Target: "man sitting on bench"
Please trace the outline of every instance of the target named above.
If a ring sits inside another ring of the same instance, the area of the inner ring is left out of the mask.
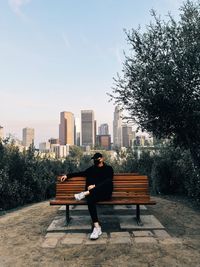
[[[96,206],[96,202],[110,199],[112,195],[113,187],[113,168],[110,166],[104,163],[104,159],[101,153],[95,153],[91,159],[93,159],[94,165],[82,172],[66,174],[61,177],[61,182],[62,182],[69,178],[74,177],[86,177],[85,191],[74,195],[76,200],[80,200],[86,198],[90,215],[94,226],[93,231],[90,236],[90,239],[96,240],[102,233],[98,218]]]

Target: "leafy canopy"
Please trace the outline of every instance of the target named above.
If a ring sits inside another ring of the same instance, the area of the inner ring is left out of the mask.
[[[193,145],[200,145],[198,133],[200,133],[200,4],[187,1],[180,9],[180,19],[177,23],[169,14],[168,21],[164,21],[156,15],[155,11],[151,11],[153,22],[147,26],[145,32],[133,29],[126,32],[126,37],[131,49],[130,55],[126,56],[123,66],[122,75],[117,76],[111,97],[116,103],[120,105],[129,112],[128,118],[140,125],[141,129],[152,133],[159,138],[169,138],[173,137],[179,145],[189,148]]]

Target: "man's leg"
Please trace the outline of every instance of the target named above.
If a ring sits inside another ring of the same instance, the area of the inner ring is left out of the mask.
[[[88,205],[88,209],[93,223],[99,222],[98,221],[97,209],[96,206],[97,198],[93,192],[91,191],[89,195],[86,196],[87,203]]]
[[[88,209],[93,222],[94,223],[98,222],[98,218],[96,204],[99,201],[107,200],[111,198],[110,194],[106,193],[106,194],[101,190],[98,188],[94,188],[90,190],[89,189],[89,193],[90,194],[86,195],[87,205],[88,203]]]
[[[90,192],[90,194],[86,196],[87,204],[88,204],[88,208],[93,224],[93,231],[90,236],[90,240],[91,239],[95,240],[99,238],[99,237],[102,233],[100,224],[99,224],[97,212],[96,203],[99,200],[96,194],[93,193],[95,192]]]

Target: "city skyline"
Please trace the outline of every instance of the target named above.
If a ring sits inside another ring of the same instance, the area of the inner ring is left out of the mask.
[[[36,138],[33,139],[38,141],[33,143],[35,144],[38,148],[40,143],[47,142],[47,140],[51,139],[55,139],[60,140],[60,144],[62,145],[66,144],[73,145],[72,143],[74,143],[74,145],[76,145],[74,132],[73,131],[72,136],[74,136],[74,138],[73,142],[67,142],[68,138],[65,143],[64,139],[68,137],[67,136],[67,128],[64,122],[70,119],[71,127],[70,125],[71,130],[73,124],[76,129],[76,134],[78,133],[82,133],[82,129],[81,124],[82,123],[81,118],[82,113],[86,112],[87,113],[88,111],[93,113],[93,124],[97,122],[96,128],[107,125],[110,130],[110,125],[106,122],[102,123],[98,123],[95,119],[95,111],[91,110],[80,110],[80,117],[74,117],[74,116],[73,112],[69,111],[61,111],[59,114],[59,119],[57,125],[57,132],[58,132],[57,136],[50,136],[52,135],[47,136],[47,139],[39,140],[36,135]],[[17,139],[17,140],[21,140],[23,143],[24,135],[24,129],[33,129],[35,132],[35,128],[30,126],[31,127],[23,126],[23,127],[19,136],[15,136],[12,132],[6,134],[5,127],[0,125],[1,134],[0,138],[5,138],[10,136]],[[95,134],[95,129],[92,134],[95,135],[99,134],[97,130]],[[93,138],[93,142],[90,143],[94,145],[95,144],[94,139],[94,135]],[[71,116],[73,117],[73,121],[71,120]],[[111,137],[114,134],[110,133]],[[109,130],[107,129],[108,132],[105,134],[108,134]],[[89,126],[87,125],[86,129]],[[95,128],[94,126],[96,125],[93,125],[94,129]],[[71,136],[70,138],[72,141]]]
[[[126,142],[126,148],[130,145],[133,136],[143,136],[150,137],[148,133],[142,132],[136,133],[133,125],[131,125],[121,119],[122,112],[118,105],[113,112],[113,132],[110,132],[108,123],[105,122],[100,124],[99,125],[95,119],[95,112],[92,110],[80,110],[81,120],[79,118],[75,118],[73,113],[70,111],[60,111],[60,120],[57,125],[58,129],[58,136],[50,136],[46,139],[35,142],[35,129],[30,127],[26,127],[22,129],[22,136],[18,138],[10,134],[10,137],[15,140],[16,144],[22,145],[27,148],[30,144],[34,144],[35,148],[46,147],[47,143],[55,145],[65,146],[76,145],[84,147],[89,146],[95,146],[97,140],[98,145],[103,143],[107,150],[113,142],[113,147],[122,147]],[[9,137],[4,134],[4,127],[0,126],[0,138]],[[126,129],[123,135],[123,128]],[[122,141],[125,137],[126,141]]]
[[[112,129],[114,104],[110,102],[107,93],[112,93],[113,79],[121,71],[124,58],[123,51],[127,54],[129,50],[123,29],[138,28],[139,24],[143,30],[151,20],[150,11],[153,7],[164,20],[169,11],[177,19],[179,13],[178,9],[183,1],[179,0],[165,0],[117,1],[112,0],[92,1],[58,1],[6,0],[0,2],[0,22],[1,27],[0,44],[0,58],[3,63],[0,67],[1,74],[0,87],[0,125],[4,127],[4,134],[12,133],[17,138],[21,139],[22,129],[26,127],[35,129],[36,144],[52,137],[58,137],[59,112],[63,110],[71,110],[76,118],[80,118],[80,110],[94,110],[98,125],[108,122],[111,135],[114,129]]]

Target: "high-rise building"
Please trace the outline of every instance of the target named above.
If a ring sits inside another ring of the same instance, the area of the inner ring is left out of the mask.
[[[132,146],[133,140],[135,137],[135,132],[133,132],[132,127],[127,125],[123,125],[122,128],[122,145],[123,147],[127,147],[127,148]]]
[[[57,138],[51,138],[47,141],[51,144],[49,145],[55,144],[59,144],[59,139]]]
[[[96,140],[96,145],[100,147],[101,149],[110,150],[111,148],[111,136],[109,135],[97,135]]]
[[[1,125],[0,127],[0,139],[3,139],[4,137],[4,129]]]
[[[121,147],[122,145],[122,112],[119,107],[120,106],[116,106],[115,109],[114,113],[113,128],[113,146],[116,147]]]
[[[97,122],[98,121],[94,120],[94,146],[96,143],[97,129]]]
[[[76,135],[76,146],[80,146],[80,132],[77,132]]]
[[[31,128],[25,127],[27,128],[23,128],[23,131],[22,136],[23,134],[22,142],[23,146],[28,147],[29,147],[29,146],[34,144],[34,130],[35,129]]]
[[[95,130],[94,121],[94,112],[91,110],[82,110],[81,113],[81,142],[82,146],[93,146],[95,143],[95,137],[94,128]]]
[[[98,134],[101,135],[109,135],[109,127],[107,123],[103,123],[105,124],[101,124],[98,129]]]
[[[74,132],[75,124],[74,117],[73,113],[64,111],[60,113],[60,117],[59,132],[59,139],[60,145],[66,145],[66,144],[70,145],[74,145]]]
[[[74,143],[76,146],[80,146],[80,118],[75,118],[75,131],[74,135],[75,133],[75,138]]]

